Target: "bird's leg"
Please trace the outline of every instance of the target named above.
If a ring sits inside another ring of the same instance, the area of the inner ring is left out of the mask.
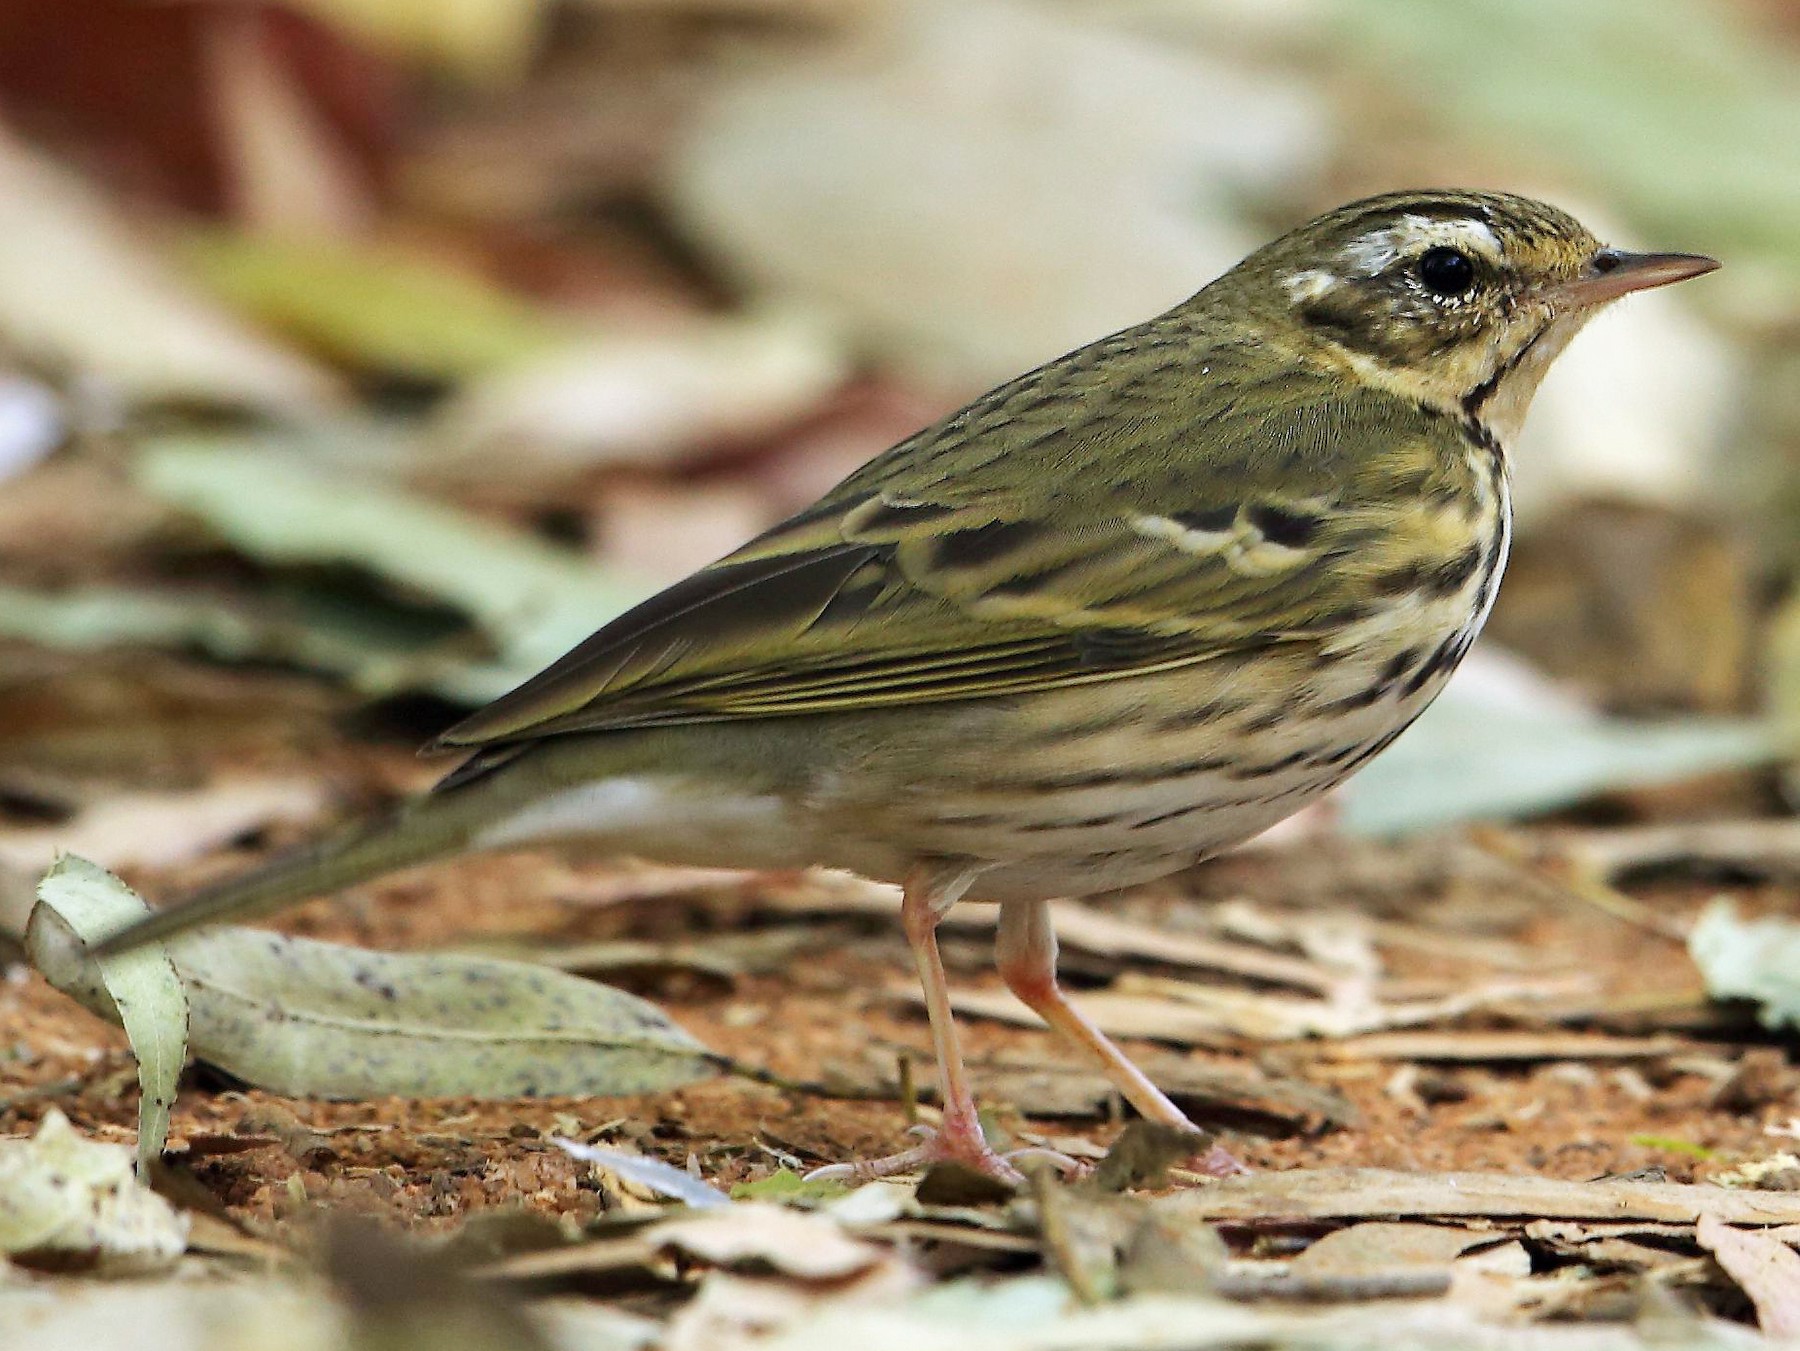
[[[1072,1167],[1074,1162],[1050,1151],[1026,1150],[1003,1157],[986,1144],[961,1052],[937,938],[937,927],[944,914],[965,892],[976,874],[967,872],[947,878],[920,872],[907,880],[903,893],[902,920],[922,984],[939,1073],[942,1124],[919,1147],[894,1155],[855,1164],[834,1165],[814,1171],[809,1177],[875,1178],[922,1168],[937,1162],[952,1161],[1014,1184],[1024,1179],[1008,1159],[1035,1155]]]
[[[1061,990],[1056,973],[1057,945],[1047,901],[1009,901],[1001,904],[996,949],[998,971],[1009,989],[1059,1033],[1094,1058],[1125,1099],[1146,1119],[1184,1130],[1197,1130],[1190,1120]],[[1239,1162],[1216,1144],[1201,1161],[1200,1170],[1222,1176],[1249,1171]]]

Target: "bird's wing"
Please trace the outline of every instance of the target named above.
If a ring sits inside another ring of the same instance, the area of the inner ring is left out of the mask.
[[[1241,377],[1145,383],[1094,358],[1098,345],[1016,381],[872,461],[811,508],[616,619],[539,675],[446,732],[436,746],[495,748],[564,733],[909,705],[1022,693],[1137,674],[1266,643],[1320,635],[1357,617],[1375,553],[1393,532],[1397,492],[1418,489],[1445,457],[1446,421],[1377,392],[1340,392],[1318,379],[1279,372],[1254,389]]]

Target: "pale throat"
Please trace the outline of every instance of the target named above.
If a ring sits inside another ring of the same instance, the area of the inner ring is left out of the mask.
[[[1531,402],[1551,364],[1590,317],[1586,311],[1552,317],[1541,328],[1520,334],[1503,347],[1484,349],[1473,344],[1441,358],[1428,368],[1384,363],[1367,354],[1336,348],[1340,360],[1362,380],[1459,420],[1475,420],[1502,445],[1510,445],[1518,435]]]
[[[1586,311],[1554,317],[1536,335],[1495,363],[1499,378],[1490,373],[1491,387],[1463,409],[1487,428],[1502,445],[1511,445],[1519,434],[1530,404],[1549,368],[1590,316]]]

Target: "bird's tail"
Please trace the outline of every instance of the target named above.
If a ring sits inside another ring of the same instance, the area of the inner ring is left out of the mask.
[[[262,866],[203,889],[124,928],[94,946],[94,955],[102,957],[178,936],[194,928],[228,918],[243,919],[341,889],[399,869],[455,854],[467,847],[479,813],[481,793],[464,790],[429,795],[406,802],[385,817],[355,826],[337,835],[278,855]]]

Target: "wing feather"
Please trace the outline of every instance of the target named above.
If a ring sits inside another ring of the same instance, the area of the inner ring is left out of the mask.
[[[1145,352],[1115,338],[1040,369],[878,457],[811,508],[613,621],[544,672],[443,734],[440,747],[492,747],[563,733],[899,706],[1019,694],[1161,670],[1272,642],[1315,639],[1358,614],[1358,584],[1405,501],[1392,476],[1411,473],[1413,489],[1447,460],[1448,420],[1375,391],[1345,395],[1339,385],[1281,370],[1264,377],[1234,348],[1201,353],[1210,378],[1146,390],[1133,365]],[[1372,436],[1400,447],[1391,456],[1369,457]]]

